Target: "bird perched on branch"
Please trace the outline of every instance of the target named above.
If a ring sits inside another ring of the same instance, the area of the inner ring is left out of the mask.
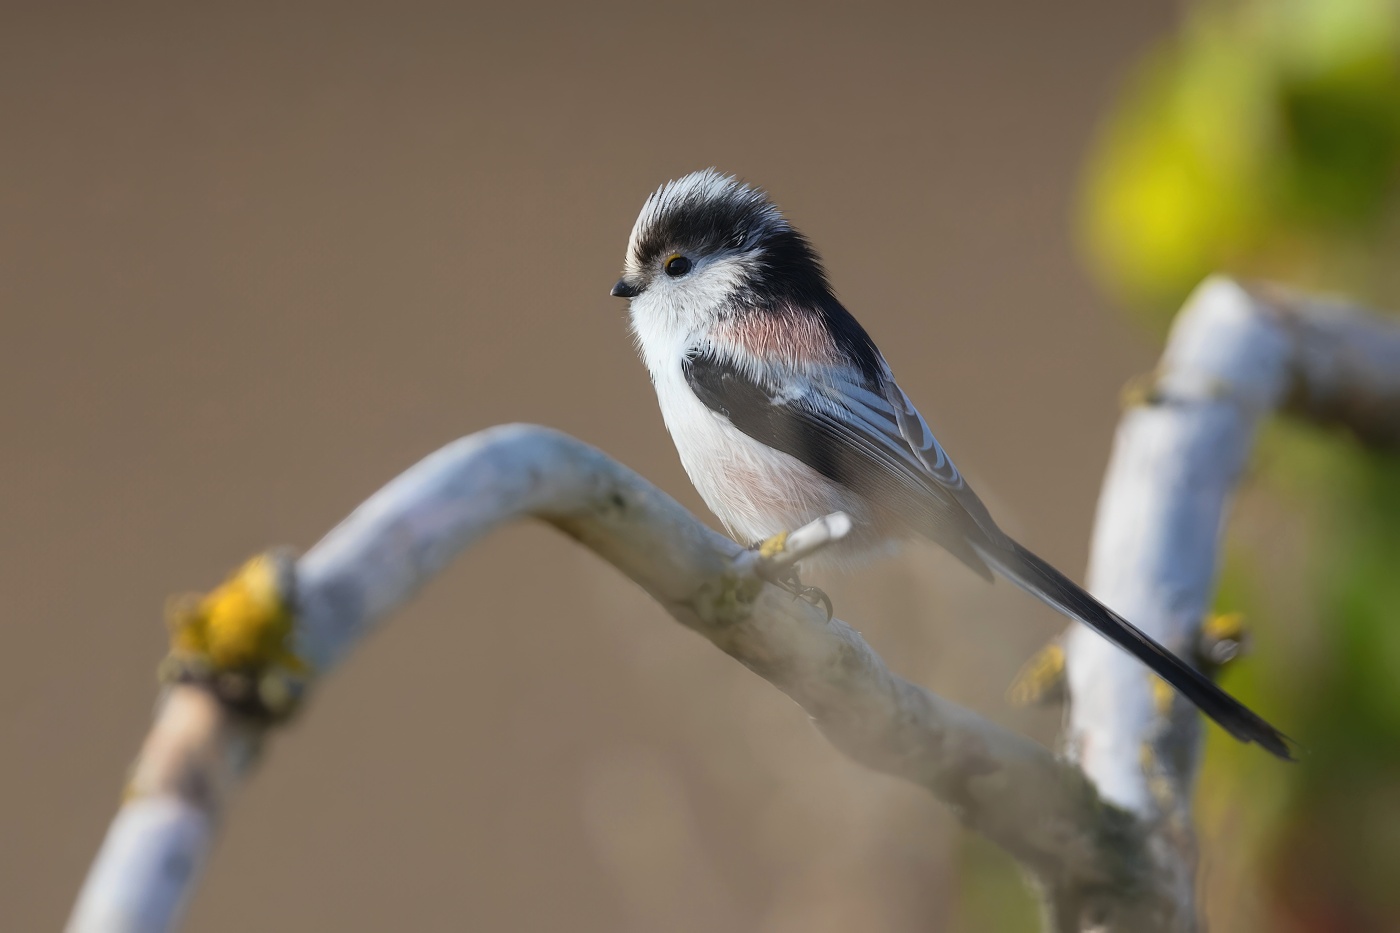
[[[998,573],[1065,615],[1088,625],[1139,659],[1239,740],[1256,742],[1282,758],[1292,757],[1283,734],[998,528],[895,379],[874,341],[834,295],[817,252],[761,191],[711,169],[668,182],[647,199],[632,231],[622,275],[611,294],[629,300],[632,327],[682,464],[705,501],[735,537],[752,545],[838,510],[852,517],[854,531],[834,547],[837,558],[854,559],[884,552],[912,534],[932,539],[989,582]]]

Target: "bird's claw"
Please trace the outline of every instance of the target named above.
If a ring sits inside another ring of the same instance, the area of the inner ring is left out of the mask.
[[[802,585],[798,583],[795,595],[812,605],[822,608],[825,613],[827,622],[831,621],[834,615],[833,605],[827,594],[818,587]]]
[[[759,555],[758,573],[764,580],[805,601],[824,610],[829,623],[834,616],[833,605],[826,593],[817,587],[805,585],[801,582],[795,566],[776,567],[767,560],[781,552],[786,545],[787,532],[782,532],[750,548]]]
[[[832,620],[834,614],[833,605],[828,595],[818,587],[803,584],[794,570],[790,570],[786,573],[781,575],[764,575],[766,580],[774,585],[800,599],[824,610],[828,622]]]

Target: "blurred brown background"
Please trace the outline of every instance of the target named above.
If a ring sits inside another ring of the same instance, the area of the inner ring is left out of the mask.
[[[825,253],[839,292],[882,344],[901,380],[1011,529],[1064,568],[1079,573],[1122,382],[1151,365],[1152,344],[1112,316],[1077,264],[1068,231],[1084,147],[1127,64],[1175,21],[1172,3],[1068,2],[481,6],[404,4],[26,4],[0,9],[0,587],[0,906],[5,930],[56,929],[104,832],[151,709],[166,595],[210,586],[250,553],[275,542],[307,546],[379,485],[449,439],[502,421],[543,421],[599,445],[706,515],[678,465],[610,287],[642,198],[666,178],[712,164],[764,185]],[[330,678],[239,799],[190,915],[190,929],[796,931],[981,929],[993,914],[1030,910],[1013,873],[921,793],[848,763],[775,691],[675,624],[610,569],[547,529],[521,526],[479,546]],[[838,607],[903,674],[1048,741],[1056,717],[1009,710],[1002,693],[1018,665],[1061,624],[1006,587],[989,588],[937,555],[922,551],[828,586]]]

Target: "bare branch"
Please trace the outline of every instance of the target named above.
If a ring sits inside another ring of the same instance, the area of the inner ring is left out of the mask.
[[[644,479],[587,445],[552,430],[510,425],[465,438],[425,459],[377,493],[296,563],[294,576],[293,660],[323,674],[460,552],[497,526],[529,515],[543,519],[601,555],[648,591],[670,614],[798,701],[837,748],[869,766],[920,784],[956,810],[968,825],[997,841],[1046,882],[1073,878],[1080,887],[1119,888],[1141,845],[1128,816],[1102,804],[1083,776],[1031,742],[894,675],[854,630],[764,579],[764,571],[788,565],[847,533],[850,520],[835,514],[794,532],[779,553],[762,557],[713,532]],[[241,783],[271,721],[240,714],[201,685],[183,684],[170,689],[135,768],[128,794],[81,894],[70,931],[165,930],[175,926],[232,792]],[[239,580],[229,584],[245,603],[276,606],[277,600]],[[283,576],[263,570],[250,576],[268,586]]]
[[[507,425],[463,439],[430,456],[379,491],[299,560],[266,554],[206,599],[181,605],[166,671],[173,679],[132,774],[128,793],[78,900],[70,931],[159,931],[174,928],[213,841],[218,822],[270,730],[300,699],[308,682],[327,671],[461,551],[498,526],[526,517],[541,518],[602,556],[641,586],[673,616],[798,701],[832,743],[859,762],[921,785],[1020,861],[1045,893],[1048,928],[1164,933],[1195,928],[1189,807],[1199,745],[1199,718],[1125,654],[1078,626],[1067,635],[1063,655],[1072,701],[1067,726],[1072,763],[894,675],[856,632],[778,585],[794,564],[850,531],[844,514],[824,517],[762,552],[747,551],[709,529],[645,480],[588,445],[546,428]],[[1155,382],[1121,422],[1099,508],[1089,583],[1098,596],[1180,654],[1196,650],[1214,581],[1218,535],[1229,495],[1246,461],[1259,420],[1276,409],[1347,427],[1373,443],[1400,441],[1400,330],[1365,313],[1214,279],[1203,285],[1179,317]],[[1226,652],[1239,634],[1217,637]]]

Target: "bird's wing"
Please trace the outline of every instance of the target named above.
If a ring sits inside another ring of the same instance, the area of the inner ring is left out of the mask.
[[[778,451],[789,454],[826,477],[886,507],[914,530],[935,540],[987,580],[992,574],[974,547],[993,547],[1003,536],[898,386],[870,385],[855,368],[827,367],[816,378],[793,374],[784,381],[767,381],[753,377],[736,358],[710,350],[699,349],[688,352],[683,364],[685,378],[698,399],[745,434]],[[890,398],[903,400],[898,407]]]
[[[1141,661],[1237,738],[1258,743],[1280,758],[1291,758],[1288,740],[1278,730],[1219,688],[1214,683],[1102,603],[1047,562],[996,529],[985,507],[961,479],[914,406],[885,369],[884,389],[904,439],[925,464],[926,471],[943,485],[980,527],[991,531],[992,547],[972,538],[969,545],[985,563],[1020,587],[1067,616],[1088,625]]]
[[[892,412],[902,441],[919,460],[925,476],[931,479],[950,495],[967,515],[993,543],[1004,543],[1007,537],[994,522],[984,504],[970,488],[938,442],[924,419],[908,397],[898,385],[888,367],[884,365],[879,387],[883,395],[888,410]]]
[[[989,580],[989,566],[1057,610],[1092,627],[1148,666],[1237,738],[1258,743],[1282,759],[1292,756],[1287,737],[1158,643],[1104,605],[1069,578],[1000,531],[932,435],[927,425],[886,369],[873,387],[855,369],[823,369],[819,378],[791,375],[786,383],[766,383],[749,375],[738,361],[715,352],[688,353],[684,365],[685,378],[698,398],[748,436],[794,457],[833,480],[884,505]]]
[[[854,369],[829,368],[814,376],[790,375],[769,383],[751,376],[737,359],[701,349],[686,355],[683,371],[692,390],[706,406],[727,418],[738,430],[771,447],[791,455],[823,475],[885,506],[989,580],[989,566],[1050,606],[1098,631],[1149,667],[1238,739],[1256,742],[1285,760],[1291,756],[1288,738],[1197,671],[1100,602],[1072,580],[1001,532],[933,437],[926,423],[885,370],[873,386]]]

